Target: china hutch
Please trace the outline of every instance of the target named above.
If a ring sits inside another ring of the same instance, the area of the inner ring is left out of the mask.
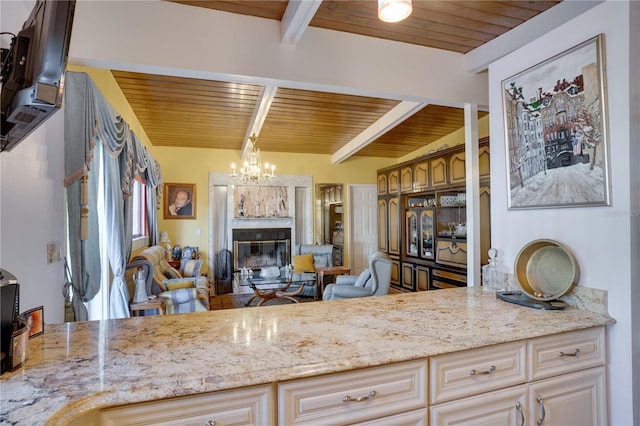
[[[440,150],[378,171],[377,178],[378,188],[379,250],[388,254],[392,262],[391,291],[421,291],[441,288],[466,286],[466,274],[467,256],[465,152],[463,144],[455,147]],[[479,147],[480,201],[480,235],[481,263],[486,265],[490,239],[489,138],[482,138]]]

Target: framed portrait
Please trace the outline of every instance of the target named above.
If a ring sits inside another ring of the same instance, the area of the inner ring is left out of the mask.
[[[22,327],[12,333],[10,348],[10,363],[12,371],[21,367],[26,360],[28,355],[28,346],[29,330],[28,326],[24,325]]]
[[[196,185],[187,183],[165,183],[164,188],[163,205],[164,219],[196,219]]]
[[[20,315],[22,318],[22,320],[27,322],[29,329],[28,337],[31,338],[38,336],[44,333],[44,308],[45,307],[42,306],[26,311]]]
[[[502,81],[506,150],[508,209],[573,207],[610,205],[604,54],[604,35],[600,34],[551,58]]]

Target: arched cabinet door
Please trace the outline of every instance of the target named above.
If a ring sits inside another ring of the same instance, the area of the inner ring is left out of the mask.
[[[378,202],[378,249],[383,252],[388,252],[388,231],[387,227],[388,223],[388,207],[386,199],[379,199]]]
[[[460,152],[451,155],[449,162],[449,183],[452,185],[461,184],[465,184],[466,180],[466,169],[465,171],[466,163],[466,157],[465,152]]]
[[[447,178],[447,161],[443,158],[437,158],[431,160],[430,164],[430,168],[433,187],[440,187],[448,185]]]
[[[389,207],[388,211],[389,225],[389,250],[388,248],[389,254],[400,255],[400,216],[400,206],[398,197],[393,197],[388,199]]]

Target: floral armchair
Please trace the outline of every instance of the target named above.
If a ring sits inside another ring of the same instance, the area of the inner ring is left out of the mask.
[[[200,264],[195,264],[187,268],[192,274],[196,271],[197,276],[183,277],[179,271],[168,264],[169,253],[163,246],[152,246],[133,256],[127,268],[142,266],[147,273],[147,294],[152,294],[165,298],[165,313],[177,313],[205,311],[209,310],[209,286],[207,278],[199,275]],[[183,262],[182,270],[184,271],[186,266]]]

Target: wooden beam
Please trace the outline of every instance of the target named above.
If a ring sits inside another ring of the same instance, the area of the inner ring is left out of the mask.
[[[245,151],[249,149],[248,145],[249,137],[252,135],[259,135],[276,93],[278,88],[277,86],[272,86],[266,85],[263,89],[256,102],[255,108],[246,133],[244,139],[241,158],[244,158]]]
[[[289,1],[283,17],[281,21],[281,43],[287,45],[294,45],[299,41],[322,2],[322,0],[303,0],[299,1]]]
[[[384,115],[378,120],[332,155],[332,164],[337,164],[342,162],[358,151],[389,131],[426,106],[427,104],[415,102],[403,101],[396,106]]]

